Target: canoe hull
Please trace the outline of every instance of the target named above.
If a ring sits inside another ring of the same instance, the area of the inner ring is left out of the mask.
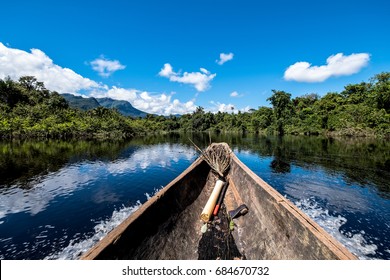
[[[184,259],[199,259],[198,246],[202,237],[201,228],[203,224],[200,219],[200,215],[217,179],[206,162],[199,157],[191,166],[144,204],[140,208],[81,257],[81,259]],[[227,178],[229,184],[224,201],[224,208],[230,210],[245,202],[250,211],[245,215],[234,220],[236,227],[232,234],[238,249],[246,259],[357,259],[352,254],[289,201],[250,170],[232,152],[230,168]]]

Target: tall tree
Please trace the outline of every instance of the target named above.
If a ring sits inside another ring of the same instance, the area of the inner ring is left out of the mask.
[[[17,103],[22,102],[26,102],[28,101],[28,97],[23,92],[18,83],[12,80],[11,79],[10,77],[6,77],[4,80],[0,79],[0,102],[4,102],[6,104],[12,109]]]
[[[29,91],[35,90],[37,91],[41,91],[45,89],[44,84],[43,82],[39,82],[34,76],[23,76],[19,78],[19,82],[23,87]]]
[[[267,99],[272,105],[277,131],[279,135],[284,135],[285,132],[284,127],[288,122],[288,121],[291,116],[292,109],[291,94],[283,91],[272,90],[273,94],[272,96]]]
[[[376,98],[377,104],[378,109],[385,109],[387,113],[390,113],[390,72],[384,72],[374,76],[371,80],[373,84],[373,88],[372,89],[373,93]]]

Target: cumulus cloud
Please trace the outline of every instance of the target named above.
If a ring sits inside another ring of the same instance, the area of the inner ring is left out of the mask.
[[[110,60],[103,57],[105,56],[101,56],[101,57],[94,60],[90,62],[91,65],[93,70],[97,72],[100,76],[104,77],[108,77],[118,70],[122,70],[126,68],[126,66],[121,64],[118,60]]]
[[[197,91],[202,92],[206,90],[210,87],[210,83],[214,78],[217,74],[211,74],[208,70],[204,68],[200,68],[200,72],[184,72],[183,74],[174,72],[172,66],[168,63],[166,63],[159,73],[160,76],[167,78],[171,81],[180,83],[189,84],[195,87]]]
[[[366,53],[358,53],[345,56],[342,52],[327,58],[326,65],[317,66],[313,66],[307,62],[298,62],[288,67],[284,74],[284,79],[289,81],[308,82],[322,82],[331,77],[336,76],[345,76],[354,74],[358,72],[367,65],[370,59],[370,55]]]
[[[235,108],[235,106],[234,105],[229,103],[230,104],[221,103],[217,102],[215,105],[215,107],[214,111],[219,112],[217,111],[222,112],[227,112],[231,113],[234,112]]]
[[[47,89],[57,91],[60,93],[69,93],[84,96],[107,97],[118,100],[124,100],[128,101],[135,107],[148,113],[167,115],[172,114],[183,114],[191,112],[196,109],[195,101],[191,100],[183,103],[177,99],[173,99],[173,93],[169,94],[163,93],[151,93],[136,89],[128,89],[102,84],[81,76],[70,69],[56,65],[45,53],[37,49],[31,49],[31,52],[10,48],[0,42],[0,78],[3,79],[8,76],[15,80],[19,79],[22,76],[35,76],[40,81],[44,82]],[[207,70],[203,69],[201,74],[206,74]],[[115,69],[114,65],[113,67],[103,69]]]
[[[242,97],[243,95],[244,94],[240,94],[236,91],[234,91],[230,93],[230,96],[233,97]]]
[[[226,62],[232,60],[234,56],[234,54],[232,53],[224,54],[226,53],[221,53],[220,56],[219,60],[216,60],[216,63],[220,65],[222,65]]]
[[[183,114],[193,112],[196,108],[195,101],[191,100],[183,103],[177,99],[173,99],[173,93],[169,94],[163,93],[162,94],[156,93],[152,93],[135,89],[129,89],[119,88],[115,86],[106,91],[97,91],[91,92],[90,96],[93,96],[98,98],[107,97],[117,100],[124,100],[129,102],[136,108],[145,112],[153,114],[165,115],[178,114]]]
[[[239,111],[242,112],[247,112],[251,109],[249,106],[239,109],[235,105],[230,103],[228,104],[217,102],[211,101],[212,107],[211,107],[205,110],[215,113],[221,112],[222,113],[224,112],[229,113],[233,113],[237,114]]]
[[[4,78],[8,76],[15,80],[19,79],[22,76],[35,76],[39,81],[43,81],[45,85],[48,89],[60,92],[77,92],[81,90],[102,87],[98,83],[87,78],[85,78],[68,68],[64,68],[54,64],[52,60],[45,53],[38,49],[31,49],[31,53],[21,50],[7,47],[0,42],[0,78]]]
[[[183,114],[194,111],[196,107],[193,100],[189,101],[185,103],[182,103],[177,99],[172,100],[172,95],[164,94],[152,94],[144,91],[138,94],[138,98],[134,100],[134,106],[141,110],[152,113],[157,114],[169,115],[172,114]]]
[[[168,63],[166,63],[159,73],[160,76],[162,77],[171,78],[169,77],[173,76],[177,74],[173,72],[173,70],[172,66]]]

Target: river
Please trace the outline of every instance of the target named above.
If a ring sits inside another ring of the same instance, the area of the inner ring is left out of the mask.
[[[210,142],[227,142],[242,161],[257,174],[301,209],[361,259],[390,259],[390,143],[381,140],[365,139],[331,139],[319,137],[290,136],[281,138],[268,136],[244,135],[170,134],[137,138],[126,141],[26,141],[0,142],[0,259],[76,259],[154,194],[188,167],[198,155],[188,138],[204,149]]]

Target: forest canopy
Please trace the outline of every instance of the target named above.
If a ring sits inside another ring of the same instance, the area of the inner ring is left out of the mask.
[[[374,76],[367,82],[346,85],[342,93],[330,92],[321,97],[317,94],[311,93],[293,98],[291,93],[279,90],[272,90],[272,94],[267,100],[272,107],[263,106],[244,112],[233,113],[219,112],[215,113],[207,112],[202,107],[198,107],[194,112],[180,116],[158,116],[149,114],[143,118],[132,118],[121,115],[117,110],[100,107],[85,111],[70,107],[68,103],[59,93],[46,89],[44,84],[32,76],[25,76],[16,81],[9,78],[0,79],[0,138],[127,138],[137,135],[175,131],[202,131],[225,132],[283,134],[329,135],[336,136],[365,136],[390,137],[390,72],[384,72]]]

